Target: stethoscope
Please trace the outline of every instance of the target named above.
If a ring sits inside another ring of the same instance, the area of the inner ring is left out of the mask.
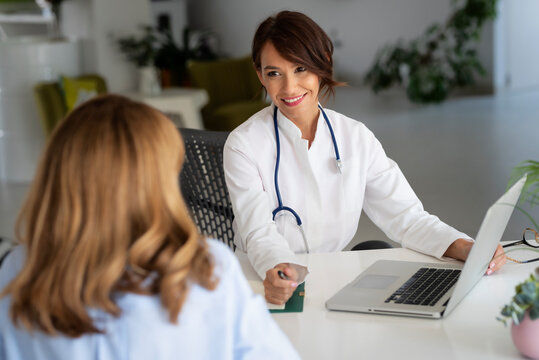
[[[307,253],[310,252],[300,216],[298,215],[296,211],[289,207],[283,206],[282,200],[279,188],[278,179],[278,175],[280,159],[280,141],[277,117],[278,108],[275,105],[273,117],[276,141],[276,160],[274,176],[275,190],[278,202],[278,207],[273,210],[273,220],[275,220],[277,214],[282,211],[287,211],[293,215],[300,230]],[[331,124],[324,110],[319,103],[318,107],[322,113],[329,130],[332,140],[334,148],[336,161],[336,165],[340,173],[342,174],[343,166],[340,156],[338,147]]]

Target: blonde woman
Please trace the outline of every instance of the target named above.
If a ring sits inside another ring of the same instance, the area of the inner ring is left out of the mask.
[[[295,351],[269,315],[262,299],[252,294],[233,255],[224,245],[212,240],[207,241],[199,234],[189,216],[178,187],[178,175],[184,159],[184,147],[178,132],[167,118],[152,108],[119,96],[109,95],[89,101],[71,113],[55,132],[48,145],[18,221],[17,230],[20,245],[8,255],[0,269],[0,359],[168,359],[297,358]]]

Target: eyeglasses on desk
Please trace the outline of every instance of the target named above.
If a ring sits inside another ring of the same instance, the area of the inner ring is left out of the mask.
[[[532,249],[527,249],[539,252],[539,235],[536,230],[531,228],[527,228],[523,231],[522,240],[517,241],[509,244],[503,245],[504,249],[514,246],[520,245],[524,245]],[[507,259],[516,263],[529,263],[539,261],[539,257],[537,258],[526,260],[521,260],[515,259],[506,255]]]

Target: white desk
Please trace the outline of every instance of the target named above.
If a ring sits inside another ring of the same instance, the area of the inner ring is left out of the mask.
[[[510,359],[519,358],[519,354],[512,342],[510,328],[495,320],[501,309],[514,294],[514,286],[532,273],[538,264],[521,264],[507,263],[499,272],[483,278],[479,282],[447,318],[437,320],[329,311],[325,307],[325,301],[353,279],[363,270],[378,259],[421,261],[438,261],[434,258],[405,249],[393,249],[302,255],[303,259],[308,263],[310,274],[307,279],[303,313],[291,313],[271,314],[304,359],[473,359]],[[238,254],[246,278],[253,280],[258,278],[245,256]]]
[[[205,90],[196,88],[164,88],[159,95],[146,95],[138,93],[126,93],[125,96],[142,102],[154,107],[163,112],[167,112],[181,115],[183,124],[175,124],[178,126],[197,129],[204,129],[200,110],[208,101],[208,96]]]

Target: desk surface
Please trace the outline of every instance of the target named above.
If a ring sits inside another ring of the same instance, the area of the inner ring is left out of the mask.
[[[437,259],[406,249],[393,249],[301,255],[308,265],[310,273],[306,281],[306,294],[303,313],[288,313],[272,315],[304,359],[400,359],[500,359],[519,358],[519,353],[511,341],[510,328],[495,320],[502,307],[514,295],[514,287],[536,269],[534,264],[519,264],[509,263],[492,276],[484,276],[448,317],[438,320],[328,311],[324,302],[357,276],[360,272],[379,259],[437,262]],[[244,254],[237,254],[245,274],[250,281],[258,278]]]

